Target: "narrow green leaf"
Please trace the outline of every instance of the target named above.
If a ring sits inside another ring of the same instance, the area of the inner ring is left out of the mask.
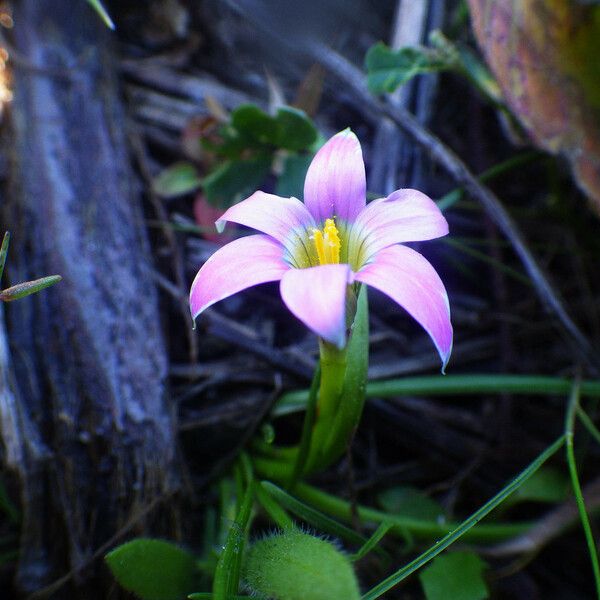
[[[219,557],[213,582],[213,594],[215,600],[229,600],[231,596],[237,594],[241,564],[244,548],[246,531],[251,514],[253,495],[252,485],[248,485],[245,492],[239,511],[234,522],[230,527],[224,549]]]
[[[278,527],[283,530],[291,529],[295,527],[294,522],[285,510],[259,483],[254,483],[254,489],[255,495],[258,501]]]
[[[600,444],[600,432],[594,424],[592,420],[586,412],[579,405],[577,408],[577,413],[582,423],[585,427],[590,435],[594,438],[596,442]]]
[[[574,436],[575,418],[579,404],[580,394],[580,385],[577,381],[572,388],[565,418],[565,429],[566,451],[568,465],[573,489],[585,537],[595,582],[596,592],[597,598],[600,600],[600,565],[597,552],[596,545],[585,503],[577,469],[573,443]]]
[[[243,160],[233,160],[227,161],[203,179],[202,184],[207,199],[211,204],[224,208],[228,207],[249,196],[262,185],[269,172],[271,164],[271,157],[258,157],[253,159]]]
[[[174,164],[161,172],[154,180],[152,184],[153,189],[156,194],[164,198],[172,198],[190,193],[200,188],[202,181],[198,174],[196,167],[190,163],[182,161]]]
[[[318,139],[318,131],[311,119],[302,111],[292,107],[286,106],[278,109],[275,119],[276,127],[276,133],[274,142],[277,147],[293,151],[300,151],[308,148]]]
[[[397,379],[374,381],[367,384],[366,391],[367,398],[383,398],[424,395],[431,396],[455,395],[466,396],[475,396],[483,394],[498,394],[502,393],[534,395],[557,395],[569,393],[573,382],[566,378],[530,375],[482,374],[478,375],[415,376]],[[300,390],[287,393],[281,396],[274,410],[276,417],[303,409],[308,397],[308,390]],[[582,381],[580,389],[581,396],[600,397],[600,381]]]
[[[0,280],[1,280],[3,273],[8,251],[9,244],[10,240],[10,232],[5,232],[1,247],[0,248]]]
[[[35,280],[24,282],[5,289],[0,292],[0,301],[7,302],[17,300],[42,290],[62,280],[62,277],[58,275],[52,275]]]
[[[426,520],[392,514],[361,504],[356,505],[334,495],[325,492],[307,484],[299,482],[294,490],[299,501],[307,504],[316,510],[351,524],[357,518],[365,525],[377,524],[388,522],[393,524],[392,533],[405,537],[410,536],[423,540],[438,539],[459,527],[459,523],[453,522],[441,522],[437,520]],[[489,543],[505,540],[524,533],[532,527],[532,523],[528,522],[508,523],[478,524],[476,528],[467,531],[464,535],[469,541]]]
[[[263,481],[261,485],[265,491],[278,501],[282,505],[295,514],[301,519],[314,526],[317,530],[329,533],[345,540],[351,543],[363,545],[367,543],[367,539],[362,536],[351,529],[295,498],[271,482]]]
[[[566,437],[562,435],[511,482],[482,507],[451,532],[410,563],[378,584],[363,596],[361,600],[375,600],[434,558],[455,542],[498,506],[528,479],[552,456],[562,447]]]
[[[317,401],[321,375],[320,365],[317,365],[310,388],[301,437],[297,455],[293,465],[288,484],[288,489],[292,490],[297,481],[302,474],[310,452],[312,435],[316,416]]]
[[[394,524],[390,522],[382,522],[376,530],[363,546],[351,557],[351,560],[358,561],[372,551],[383,538],[394,526]]]
[[[195,568],[195,559],[193,555],[172,543],[156,539],[138,538],[119,546],[106,555],[105,559],[113,575],[122,587],[134,593],[144,600],[181,600],[191,593],[194,588]]]
[[[111,18],[106,10],[99,0],[87,0],[88,3],[94,8],[101,18],[107,27],[108,27],[112,30],[115,30],[115,26]]]
[[[483,574],[487,567],[486,563],[476,554],[472,552],[453,552],[436,558],[428,568],[424,570],[419,575],[427,600],[483,600],[488,598],[488,590]]]

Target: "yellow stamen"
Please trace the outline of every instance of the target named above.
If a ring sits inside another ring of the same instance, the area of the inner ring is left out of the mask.
[[[338,230],[333,219],[327,219],[323,230],[314,229],[312,235],[320,264],[338,264],[340,257],[340,250],[341,244]]]

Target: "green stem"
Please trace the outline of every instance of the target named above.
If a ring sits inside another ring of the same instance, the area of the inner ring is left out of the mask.
[[[434,521],[415,519],[392,514],[362,505],[358,505],[356,509],[358,516],[362,523],[389,523],[393,526],[391,532],[403,536],[409,532],[419,539],[431,539],[444,535],[457,528],[460,524],[452,522],[442,523]],[[353,512],[351,503],[329,494],[303,483],[298,483],[295,489],[296,496],[309,505],[323,512],[346,522],[352,522]],[[516,524],[487,524],[479,525],[466,536],[470,541],[489,542],[504,540],[523,533],[531,528],[531,523],[518,523]]]
[[[588,432],[600,445],[600,432],[594,424],[592,420],[586,412],[578,404],[577,409],[577,414],[582,423],[588,431]]]
[[[565,429],[566,451],[567,458],[571,480],[579,513],[587,544],[593,571],[597,596],[600,600],[600,567],[594,538],[591,529],[589,518],[585,504],[577,470],[573,443],[575,418],[579,404],[579,384],[575,383],[572,388],[565,420]]]

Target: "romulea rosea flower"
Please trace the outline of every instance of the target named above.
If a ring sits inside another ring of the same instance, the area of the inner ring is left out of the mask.
[[[439,352],[444,368],[451,353],[453,336],[448,298],[444,285],[432,265],[420,254],[402,243],[429,240],[448,234],[448,223],[434,202],[424,194],[414,189],[400,189],[385,197],[366,204],[366,177],[360,144],[355,134],[348,129],[335,135],[317,153],[309,166],[304,185],[304,203],[295,198],[285,198],[258,191],[247,199],[229,208],[215,224],[221,232],[228,221],[262,232],[232,241],[215,252],[198,271],[191,288],[190,307],[194,319],[209,306],[244,289],[262,283],[279,281],[282,299],[292,313],[325,341],[343,349],[347,338],[347,297],[351,297],[357,284],[364,283],[383,292],[405,309],[428,333]]]

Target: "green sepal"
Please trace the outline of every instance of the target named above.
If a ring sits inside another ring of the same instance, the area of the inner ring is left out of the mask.
[[[326,449],[327,454],[342,455],[361,418],[365,400],[369,351],[369,330],[367,286],[362,285],[358,295],[356,315],[353,324],[347,352],[347,364],[341,401],[336,416]]]
[[[105,556],[105,560],[115,578],[122,587],[138,596],[144,600],[181,600],[194,591],[196,570],[195,563],[195,557],[190,553],[172,543],[158,539],[138,538],[124,544],[114,549]]]

